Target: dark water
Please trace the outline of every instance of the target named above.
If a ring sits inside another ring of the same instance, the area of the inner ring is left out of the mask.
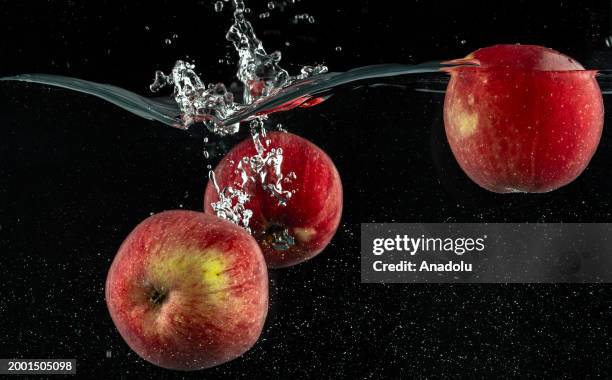
[[[142,361],[125,345],[109,318],[103,298],[105,274],[120,243],[133,227],[151,213],[173,208],[201,209],[207,170],[202,155],[204,130],[196,127],[186,132],[140,118],[98,99],[64,90],[14,83],[0,84],[2,127],[0,134],[0,277],[2,281],[0,357],[76,357],[80,375],[115,377],[273,378],[414,377],[579,377],[610,374],[612,291],[608,285],[374,285],[359,284],[359,224],[363,222],[612,222],[610,158],[612,136],[606,125],[600,146],[586,172],[572,184],[552,193],[536,195],[499,195],[486,192],[469,181],[456,165],[445,139],[441,117],[443,94],[415,92],[412,81],[400,78],[387,81],[405,87],[340,88],[331,99],[316,107],[273,116],[271,120],[314,141],[331,155],[343,179],[346,205],[341,226],[331,246],[315,260],[290,269],[271,271],[271,309],[265,331],[257,345],[242,358],[210,370],[189,374],[169,372]],[[305,64],[324,61],[333,71],[386,62],[412,63],[463,56],[476,48],[500,42],[539,43],[567,53],[588,66],[605,64],[611,54],[604,41],[609,28],[608,3],[524,2],[467,6],[453,3],[413,2],[404,14],[381,6],[381,2],[341,2],[323,7],[303,1],[296,9],[316,15],[316,27],[291,23],[277,12],[269,22],[255,21],[268,49],[282,48],[285,63]],[[39,72],[85,78],[145,94],[155,69],[169,69],[175,60],[189,54],[212,81],[229,79],[235,67],[215,62],[229,49],[223,40],[229,13],[215,14],[208,2],[172,12],[175,2],[153,9],[147,2],[101,3],[2,4],[0,26],[13,38],[0,40],[0,75]],[[201,31],[202,20],[219,34],[203,54],[193,35]],[[243,133],[224,142],[226,147],[247,136]],[[179,36],[169,47],[163,41],[175,32]],[[346,30],[336,27],[339,21],[350,23]]]

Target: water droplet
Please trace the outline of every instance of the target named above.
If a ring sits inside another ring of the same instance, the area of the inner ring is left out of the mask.
[[[308,18],[308,22],[312,24],[315,23],[315,18],[313,16],[309,16]]]
[[[463,45],[465,45],[467,41],[464,39],[463,39],[459,42]]]
[[[214,4],[214,8],[215,12],[221,12],[223,9],[224,5],[222,1],[216,1]]]
[[[152,92],[156,92],[160,90],[162,88],[169,84],[169,78],[165,75],[164,75],[162,71],[156,70],[155,75],[154,81],[149,87]]]

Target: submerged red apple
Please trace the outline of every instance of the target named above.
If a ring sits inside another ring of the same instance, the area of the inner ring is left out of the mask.
[[[106,283],[106,300],[112,319],[124,340],[141,357],[161,367],[180,370],[193,370],[211,367],[232,360],[247,351],[256,341],[260,335],[268,307],[268,282],[266,265],[258,245],[248,233],[239,227],[211,215],[189,211],[168,211],[150,217],[137,226],[126,239],[120,248],[109,271]]]
[[[343,203],[341,182],[337,169],[327,154],[310,142],[298,136],[289,133],[275,132],[266,135],[271,147],[280,147],[283,151],[282,171],[286,175],[293,172],[297,178],[284,187],[295,192],[284,207],[258,182],[248,182],[248,193],[253,195],[246,205],[253,213],[250,225],[253,235],[260,245],[268,266],[273,267],[284,267],[300,263],[313,257],[322,251],[328,244],[337,230],[341,216]],[[223,158],[215,170],[216,181],[220,189],[229,186],[236,187],[243,181],[236,165],[245,157],[251,157],[257,153],[252,139],[247,139],[236,146]],[[214,213],[211,203],[219,201],[219,197],[213,184],[209,182],[205,193],[204,208],[207,213]],[[276,237],[286,231],[294,244],[287,248],[279,248],[275,243]]]
[[[478,50],[466,57],[480,62],[480,67],[456,67],[450,69],[451,78],[446,93],[444,112],[446,134],[453,153],[464,172],[481,187],[494,192],[547,192],[568,184],[583,172],[597,148],[603,128],[603,102],[601,92],[595,78],[596,72],[586,70],[574,60],[556,51],[539,46],[527,45],[498,45]]]

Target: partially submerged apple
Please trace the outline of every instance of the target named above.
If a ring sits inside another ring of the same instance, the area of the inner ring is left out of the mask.
[[[481,187],[494,192],[547,192],[568,184],[583,172],[597,148],[603,128],[603,99],[593,71],[586,70],[574,60],[554,50],[535,45],[497,45],[477,50],[465,58],[479,61],[480,67],[456,67],[449,69],[451,76],[444,104],[444,118],[447,137],[453,153],[464,172]]]
[[[247,192],[254,196],[244,205],[254,212],[249,225],[253,234],[260,246],[269,267],[286,267],[306,261],[321,252],[328,244],[337,230],[341,216],[343,202],[341,181],[337,169],[327,154],[318,147],[305,139],[291,133],[271,132],[266,137],[272,147],[282,148],[283,152],[282,170],[285,174],[293,172],[297,178],[285,186],[292,190],[293,194],[286,205],[281,205],[278,200],[258,182],[247,181]],[[214,171],[216,180],[220,189],[229,186],[237,187],[242,181],[241,172],[236,169],[244,157],[253,157],[256,153],[255,145],[250,138],[237,145],[223,158]],[[205,191],[204,208],[207,213],[214,213],[211,203],[220,201],[214,185],[210,181]],[[276,242],[277,237],[286,233],[291,243],[281,248]]]
[[[131,232],[120,248],[109,271],[106,283],[106,300],[112,319],[124,340],[141,357],[161,367],[180,370],[193,370],[211,367],[236,358],[248,350],[259,337],[266,317],[268,306],[268,281],[266,265],[260,250],[254,239],[240,227],[211,215],[197,212],[180,210],[160,213],[146,219]]]

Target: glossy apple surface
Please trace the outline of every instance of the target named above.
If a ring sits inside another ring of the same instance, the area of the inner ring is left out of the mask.
[[[597,148],[602,131],[604,110],[601,92],[595,78],[596,72],[586,70],[576,61],[556,51],[539,46],[527,45],[498,45],[478,50],[465,58],[480,61],[480,67],[458,67],[450,69],[451,78],[446,93],[444,108],[445,131],[452,151],[463,171],[481,187],[494,192],[548,192],[570,183],[584,171]]]
[[[110,268],[106,283],[106,301],[112,319],[124,340],[141,357],[158,366],[180,370],[193,370],[211,367],[236,358],[248,350],[258,339],[267,314],[268,302],[268,282],[266,265],[260,250],[254,239],[242,229],[228,222],[204,213],[180,210],[165,212],[149,217],[135,228],[122,244]]]
[[[341,180],[335,165],[325,152],[307,140],[294,134],[279,132],[270,132],[264,140],[269,140],[270,147],[280,147],[283,151],[282,171],[286,177],[291,172],[295,173],[296,178],[289,183],[283,183],[283,187],[294,192],[284,207],[258,182],[249,182],[247,191],[254,196],[246,205],[253,213],[250,224],[253,235],[260,245],[268,266],[274,268],[291,266],[305,261],[317,255],[328,245],[338,227],[342,211],[343,200]],[[215,169],[215,176],[220,189],[242,183],[241,175],[236,166],[245,157],[251,157],[257,153],[252,139],[247,139],[234,147],[221,161]],[[204,208],[207,213],[215,213],[210,204],[220,199],[210,180],[205,192]],[[279,249],[274,237],[286,228],[294,244],[287,249]]]

